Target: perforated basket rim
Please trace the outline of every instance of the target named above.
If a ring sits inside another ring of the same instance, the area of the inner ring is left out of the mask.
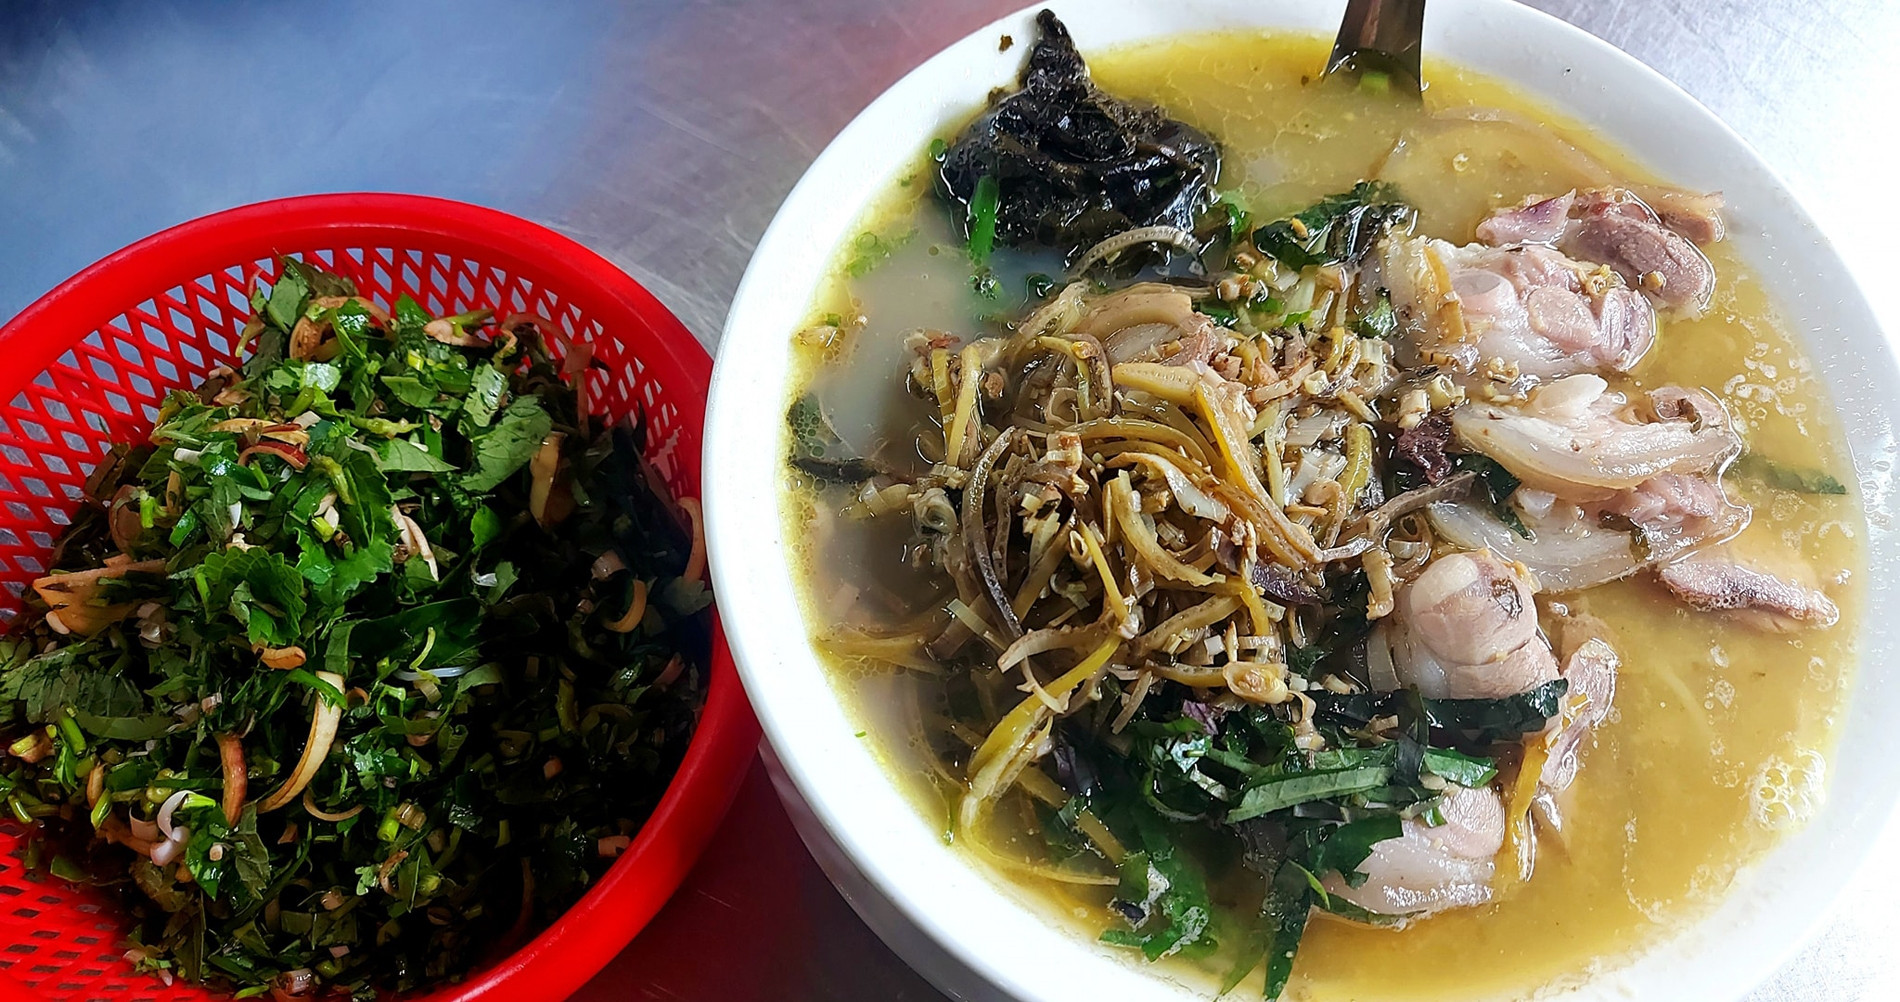
[[[413,248],[419,240],[439,254],[445,245],[485,265],[540,274],[540,282],[596,318],[616,315],[630,322],[648,378],[668,385],[669,395],[700,407],[681,409],[680,421],[695,441],[682,455],[688,480],[696,482],[711,359],[695,337],[646,288],[594,251],[546,227],[497,210],[447,199],[394,193],[339,193],[275,199],[210,214],[154,234],[114,252],[65,281],[0,327],[0,400],[12,400],[68,350],[140,301],[214,271],[316,246]],[[522,948],[464,981],[415,998],[420,1002],[533,1002],[566,997],[606,965],[658,911],[696,861],[733,799],[758,747],[759,731],[715,613],[712,659],[706,702],[686,755],[659,804],[622,856],[584,897]],[[47,997],[0,972],[0,994],[35,1001]]]

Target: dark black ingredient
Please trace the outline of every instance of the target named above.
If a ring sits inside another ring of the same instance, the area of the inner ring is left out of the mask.
[[[1319,604],[1332,613],[1316,632],[1308,645],[1288,649],[1288,666],[1297,673],[1315,679],[1320,673],[1320,665],[1336,655],[1343,656],[1354,649],[1373,626],[1367,617],[1370,590],[1363,571],[1354,571],[1345,579],[1335,583],[1329,594],[1322,594]]]
[[[1522,735],[1542,730],[1560,711],[1569,683],[1558,678],[1523,693],[1499,699],[1421,699],[1425,721],[1435,731],[1455,736],[1459,741],[1479,745],[1518,740]],[[1360,693],[1344,695],[1321,691],[1313,692],[1318,720],[1346,727],[1362,727],[1377,717],[1399,714],[1402,701],[1417,698],[1414,690],[1400,690],[1386,693]]]
[[[1454,464],[1446,454],[1446,448],[1451,438],[1452,430],[1448,412],[1440,410],[1429,413],[1414,426],[1401,432],[1397,439],[1394,452],[1395,459],[1414,465],[1426,484],[1436,484],[1453,472]]]
[[[1059,250],[1070,263],[1089,247],[1114,234],[1140,227],[1162,225],[1193,231],[1199,215],[1215,206],[1211,189],[1219,173],[1220,150],[1209,136],[1148,106],[1116,98],[1096,88],[1063,22],[1047,9],[1037,16],[1040,33],[1019,78],[1020,90],[993,98],[990,109],[969,125],[947,151],[939,171],[937,189],[968,238],[972,204],[981,178],[994,177],[1000,189],[994,239],[1003,246],[1039,245]]]

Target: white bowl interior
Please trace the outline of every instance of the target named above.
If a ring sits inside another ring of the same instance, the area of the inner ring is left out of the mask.
[[[855,902],[868,917],[902,915],[984,979],[1021,999],[1180,1000],[1193,994],[1070,930],[943,843],[879,765],[808,646],[779,508],[791,332],[804,320],[832,258],[870,204],[931,139],[960,123],[992,87],[1011,82],[1023,50],[998,53],[997,35],[1033,38],[1033,7],[979,30],[913,71],[872,104],[831,143],[790,195],[762,240],[735,298],[720,347],[707,422],[706,501],[713,567],[734,653],[768,737],[797,793],[879,900]],[[1665,177],[1688,188],[1724,190],[1730,207],[1730,239],[1755,270],[1782,290],[1777,306],[1802,339],[1841,409],[1869,522],[1866,613],[1858,622],[1862,652],[1900,649],[1900,621],[1872,613],[1888,605],[1900,561],[1892,530],[1895,421],[1900,421],[1900,373],[1874,314],[1832,247],[1759,157],[1705,108],[1634,58],[1561,21],[1507,0],[1436,0],[1426,22],[1426,51],[1510,82],[1606,136]],[[1830,770],[1828,802],[1813,821],[1749,870],[1712,914],[1624,967],[1558,992],[1567,999],[1737,997],[1791,956],[1866,854],[1900,792],[1900,729],[1900,685],[1876,658],[1864,658]],[[1322,0],[1175,0],[1057,0],[1051,3],[1085,51],[1182,32],[1254,26],[1330,33],[1340,5]]]

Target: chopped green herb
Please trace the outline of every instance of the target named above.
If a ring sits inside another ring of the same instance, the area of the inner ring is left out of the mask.
[[[1237,194],[1227,193],[1220,196],[1216,203],[1225,218],[1228,239],[1239,239],[1249,232],[1251,216],[1247,209],[1242,205]]]
[[[1370,305],[1362,312],[1353,317],[1349,325],[1351,330],[1360,337],[1383,339],[1391,338],[1398,330],[1398,319],[1388,295],[1384,290],[1380,290]]]
[[[1788,467],[1754,453],[1747,453],[1730,467],[1735,474],[1754,479],[1770,487],[1789,492],[1822,495],[1847,495],[1848,487],[1833,476],[1821,470]]]
[[[1273,778],[1248,788],[1239,804],[1226,814],[1225,820],[1231,824],[1315,800],[1368,791],[1386,785],[1390,770],[1377,767],[1368,767],[1309,773],[1297,773]]]
[[[977,182],[970,205],[967,223],[969,258],[980,269],[986,267],[994,247],[999,199],[999,188],[997,180],[992,176],[986,175]]]
[[[253,296],[254,355],[214,402],[174,392],[145,442],[120,444],[93,475],[91,500],[59,543],[22,628],[0,640],[0,786],[14,817],[45,835],[28,843],[57,876],[124,891],[142,966],[254,998],[291,970],[312,971],[315,996],[365,999],[458,979],[502,944],[548,924],[603,874],[618,843],[644,823],[681,758],[696,717],[710,640],[700,611],[712,600],[703,581],[681,578],[692,544],[642,471],[639,424],[591,432],[551,345],[532,326],[489,340],[486,310],[446,318],[460,345],[436,339],[425,311],[403,297],[386,324],[354,301],[330,308],[317,300],[355,295],[342,278],[287,260],[276,283]],[[178,842],[164,866],[128,849],[165,804]],[[639,623],[616,625],[638,578],[654,597]],[[290,327],[315,324],[322,343],[289,345]],[[226,785],[229,757],[248,777],[244,794]],[[119,497],[136,519],[97,517]],[[327,719],[335,734],[305,747]]]
[[[1519,479],[1496,461],[1480,453],[1462,453],[1451,457],[1456,470],[1476,473],[1488,503],[1495,516],[1520,537],[1532,540],[1533,534],[1525,525],[1512,503],[1512,497],[1521,483]]]
[[[1119,868],[1121,880],[1117,896],[1127,910],[1141,917],[1128,929],[1109,929],[1100,938],[1107,944],[1137,948],[1151,962],[1177,953],[1204,954],[1218,945],[1211,937],[1213,912],[1203,875],[1183,854],[1163,820],[1150,814],[1133,816],[1132,824],[1138,849],[1127,854]]]
[[[1311,874],[1291,860],[1282,863],[1276,872],[1263,907],[1263,917],[1268,931],[1263,998],[1276,1000],[1284,993],[1316,896]]]
[[[1397,196],[1390,186],[1380,182],[1360,181],[1348,192],[1328,196],[1290,217],[1265,224],[1252,231],[1255,248],[1294,269],[1336,262],[1357,264],[1387,228],[1404,223],[1412,217],[1413,210]]]
[[[1470,788],[1478,788],[1487,785],[1497,774],[1495,763],[1489,759],[1466,755],[1453,749],[1426,748],[1423,763],[1430,772],[1452,782]]]
[[[1224,327],[1233,328],[1239,323],[1239,313],[1233,306],[1217,299],[1203,299],[1195,303],[1195,311],[1211,318],[1218,324]]]
[[[1514,740],[1525,734],[1539,731],[1561,712],[1563,696],[1568,692],[1568,682],[1557,678],[1527,692],[1495,700],[1467,699],[1422,700],[1424,718],[1429,727],[1457,735],[1459,740],[1482,743]],[[1347,695],[1320,692],[1313,696],[1322,717],[1345,726],[1362,727],[1377,717],[1397,714],[1408,691],[1393,693],[1366,693]],[[1472,764],[1427,755],[1426,767],[1442,775],[1441,767],[1452,771],[1475,770]],[[1445,776],[1458,783],[1459,777]]]

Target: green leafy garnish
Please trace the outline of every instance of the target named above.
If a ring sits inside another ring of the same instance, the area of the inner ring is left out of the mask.
[[[1730,467],[1735,474],[1751,478],[1773,488],[1789,492],[1819,495],[1847,495],[1848,487],[1829,473],[1816,469],[1804,469],[1785,466],[1755,453],[1747,453]]]
[[[173,392],[148,436],[106,456],[16,631],[0,641],[0,757],[0,800],[48,841],[51,875],[123,891],[144,967],[254,998],[288,971],[310,970],[317,996],[367,1000],[382,991],[410,993],[461,976],[511,940],[543,927],[593,885],[657,803],[691,736],[709,651],[706,582],[683,577],[692,543],[643,470],[640,424],[597,430],[565,376],[552,331],[517,325],[504,337],[485,310],[445,317],[449,333],[409,297],[398,298],[382,321],[341,277],[287,259],[276,282],[251,296],[250,359],[214,393]],[[126,849],[167,803],[180,843],[164,866]],[[248,787],[226,815],[228,758]],[[639,581],[650,596],[643,616],[621,623]],[[335,733],[305,750],[326,719]]]
[[[552,428],[553,420],[535,397],[520,397],[510,403],[495,426],[473,439],[474,468],[461,476],[460,485],[464,491],[479,492],[491,490],[525,466]]]
[[[1481,743],[1515,740],[1525,734],[1541,730],[1561,712],[1563,696],[1568,692],[1568,682],[1556,678],[1524,693],[1498,699],[1423,699],[1424,720],[1433,728],[1458,735],[1460,740]],[[1358,728],[1381,716],[1399,713],[1405,692],[1392,693],[1367,693],[1346,695],[1323,693],[1313,695],[1321,717]],[[1455,772],[1469,776],[1483,771],[1473,765],[1440,756],[1426,759],[1426,766],[1443,777],[1467,786]]]
[[[968,251],[971,262],[980,269],[987,266],[994,247],[1000,191],[996,177],[985,175],[977,182],[970,204],[967,222],[968,238]]]
[[[1398,318],[1388,295],[1384,290],[1380,290],[1370,305],[1353,317],[1349,325],[1351,330],[1360,337],[1383,339],[1391,338],[1398,330]]]
[[[1388,227],[1410,220],[1413,211],[1388,184],[1360,180],[1350,191],[1328,196],[1292,216],[1265,224],[1252,231],[1255,248],[1294,269],[1339,262],[1357,264]]]
[[[1240,316],[1234,306],[1215,298],[1207,298],[1197,301],[1194,305],[1195,311],[1212,319],[1222,327],[1233,328],[1239,324]]]
[[[914,237],[916,230],[909,230],[896,237],[887,237],[868,231],[860,233],[852,243],[852,254],[845,267],[846,273],[853,278],[860,278],[869,274],[890,259],[895,252]]]
[[[1227,813],[1225,821],[1235,823],[1312,801],[1376,789],[1385,785],[1389,777],[1389,770],[1377,766],[1275,776],[1247,788],[1239,804]]]
[[[1469,788],[1479,788],[1488,784],[1498,774],[1493,760],[1466,755],[1453,749],[1427,748],[1424,753],[1423,765],[1432,773],[1450,781]]]
[[[1144,917],[1129,929],[1110,929],[1100,937],[1105,943],[1136,948],[1151,962],[1176,953],[1209,953],[1218,945],[1211,936],[1213,911],[1203,876],[1178,847],[1176,837],[1163,820],[1151,814],[1131,814],[1131,824],[1139,849],[1126,855],[1119,868],[1118,900]]]
[[[1495,460],[1480,453],[1462,453],[1451,457],[1455,470],[1474,472],[1488,505],[1495,516],[1521,538],[1534,539],[1533,533],[1524,525],[1511,500],[1521,481]]]
[[[1251,223],[1251,215],[1241,202],[1239,196],[1230,192],[1219,196],[1215,205],[1221,212],[1225,225],[1227,238],[1231,240],[1237,239],[1248,234]]]
[[[1284,992],[1317,895],[1312,883],[1312,874],[1291,860],[1281,864],[1274,876],[1262,913],[1267,931],[1266,970],[1263,998],[1278,999]]]

